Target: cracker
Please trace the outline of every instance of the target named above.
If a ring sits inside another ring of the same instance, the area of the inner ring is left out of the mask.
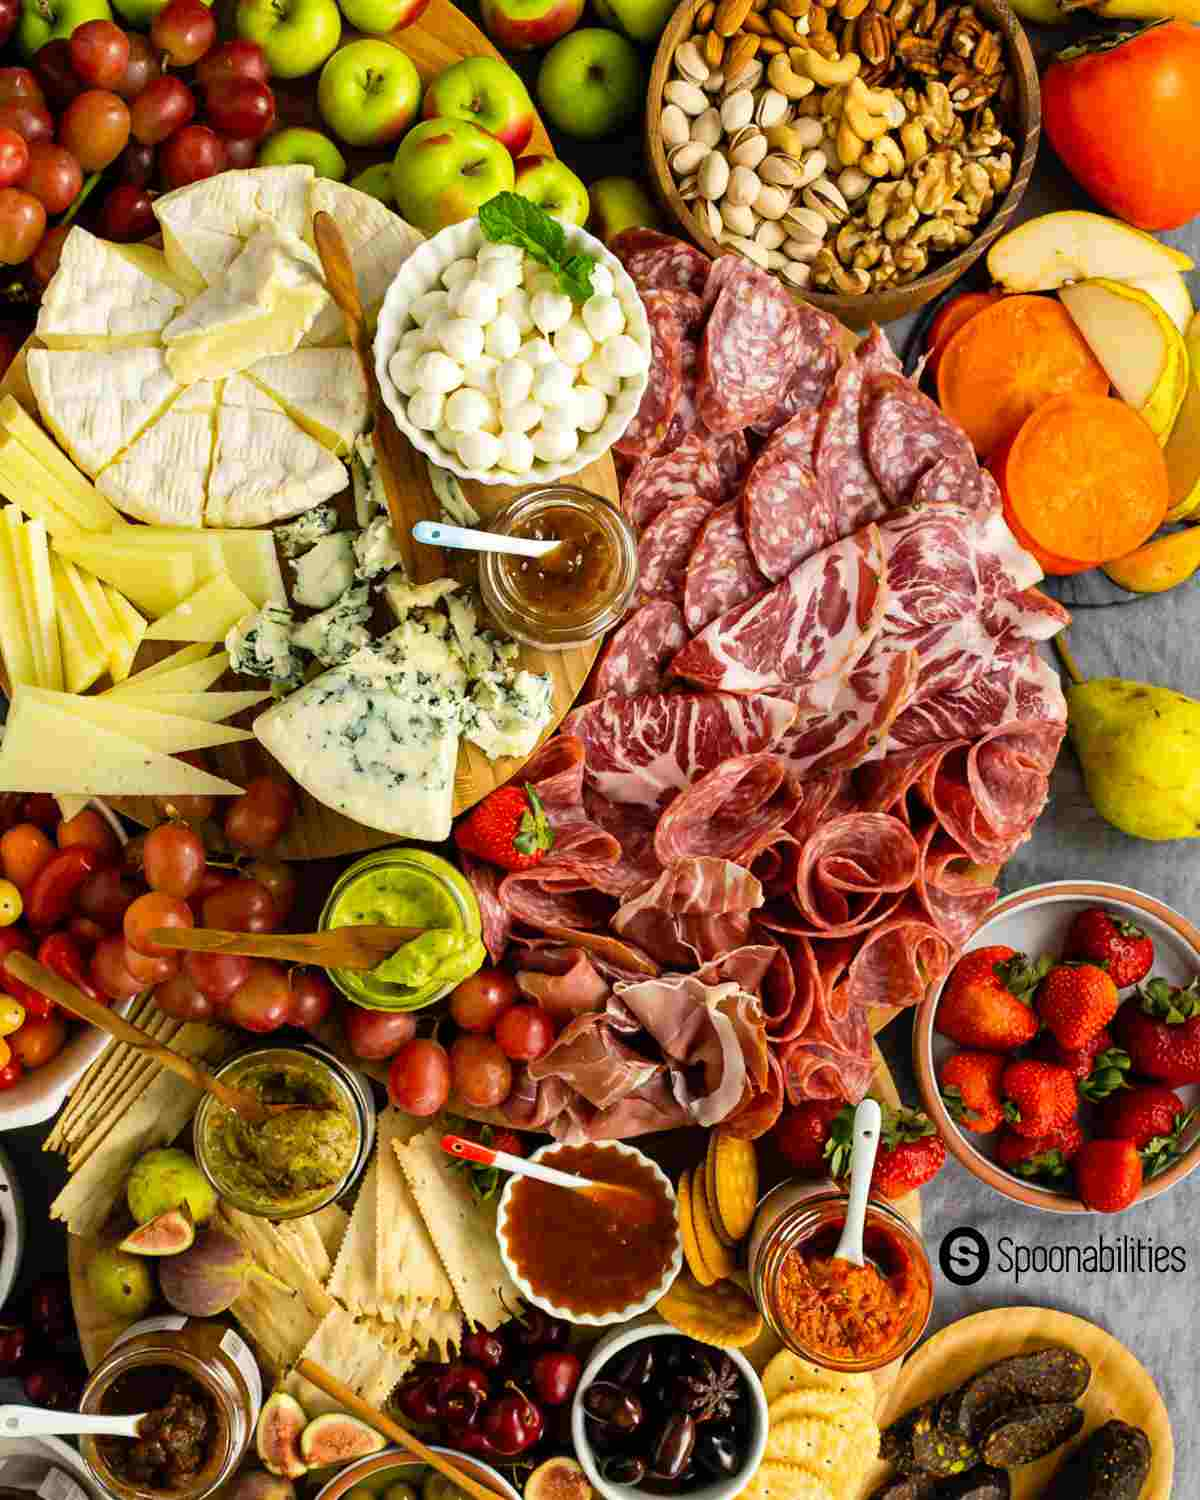
[[[688,1270],[682,1270],[670,1290],[656,1303],[659,1314],[681,1332],[702,1342],[725,1348],[740,1348],[753,1342],[761,1332],[762,1318],[753,1300],[733,1281],[721,1281],[710,1287],[701,1286]]]
[[[832,1390],[809,1389],[790,1391],[769,1401],[768,1408],[772,1425],[792,1419],[813,1417],[828,1422],[858,1439],[864,1439],[872,1447],[878,1447],[878,1428],[871,1414],[852,1396],[840,1394]]]
[[[698,1168],[694,1174],[691,1201],[693,1223],[702,1258],[712,1273],[719,1279],[725,1279],[733,1275],[737,1265],[735,1253],[723,1243],[716,1232],[706,1190],[706,1173]]]
[[[372,1315],[377,1311],[376,1276],[377,1157],[373,1156],[361,1181],[356,1202],[328,1284],[328,1291],[355,1314]]]
[[[702,1253],[696,1231],[692,1205],[694,1185],[700,1173],[698,1168],[695,1174],[689,1171],[683,1172],[677,1185],[677,1211],[685,1261],[697,1281],[703,1286],[711,1286],[719,1278],[710,1271]]]
[[[332,1272],[332,1263],[324,1244],[310,1216],[305,1216],[298,1219],[279,1223],[276,1227],[279,1234],[297,1260],[322,1288]]]
[[[876,1400],[875,1384],[870,1374],[858,1372],[844,1373],[826,1369],[787,1349],[783,1349],[770,1359],[762,1373],[762,1386],[768,1403],[792,1390],[828,1391],[856,1400],[870,1415],[874,1411]]]
[[[714,1154],[714,1205],[728,1234],[736,1241],[743,1239],[751,1228],[758,1199],[758,1171],[756,1151],[753,1142],[741,1139],[718,1127],[711,1148]]]
[[[281,1376],[293,1364],[316,1331],[320,1320],[312,1316],[301,1300],[258,1279],[232,1305],[230,1310],[256,1349],[260,1360],[275,1378]]]
[[[221,1212],[228,1230],[241,1242],[258,1267],[293,1290],[292,1306],[302,1302],[316,1321],[323,1319],[333,1307],[333,1299],[297,1251],[294,1238],[287,1234],[285,1226],[277,1225],[262,1217],[246,1214],[228,1205],[222,1205]],[[260,1278],[248,1284],[251,1295],[264,1283]]]
[[[306,1217],[305,1222],[311,1223],[320,1239],[331,1269],[347,1231],[349,1222],[349,1214],[337,1203],[332,1203]]]
[[[717,1207],[715,1176],[716,1155],[715,1151],[716,1131],[709,1133],[709,1143],[703,1167],[707,1199],[714,1229],[722,1243],[732,1249],[737,1243],[725,1227]]]
[[[767,1458],[796,1464],[809,1470],[833,1484],[850,1447],[850,1442],[846,1432],[831,1423],[815,1417],[794,1417],[771,1425],[766,1451]]]
[[[380,1338],[378,1326],[366,1321],[357,1321],[344,1309],[335,1305],[321,1322],[302,1350],[301,1358],[311,1359],[341,1380],[366,1402],[377,1407],[382,1406],[413,1363],[411,1352],[401,1350]],[[292,1371],[283,1387],[300,1402],[309,1417],[340,1409],[337,1403],[296,1371]]]
[[[378,1304],[382,1314],[399,1320],[403,1303],[432,1303],[447,1311],[455,1307],[455,1294],[396,1155],[396,1146],[407,1142],[422,1129],[422,1122],[389,1107],[378,1116],[377,1126],[379,1150],[377,1183],[376,1264]]]
[[[414,1347],[425,1353],[425,1357],[434,1356],[442,1362],[450,1361],[456,1354],[462,1339],[463,1320],[456,1307],[449,1309],[427,1304],[411,1304],[415,1313],[410,1330],[410,1337]]]
[[[765,1458],[741,1495],[746,1500],[836,1500],[835,1491],[828,1482],[793,1464]]]

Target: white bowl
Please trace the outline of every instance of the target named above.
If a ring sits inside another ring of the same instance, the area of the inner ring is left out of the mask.
[[[646,1500],[649,1492],[637,1487],[611,1483],[601,1476],[586,1431],[582,1397],[609,1359],[635,1343],[666,1336],[682,1337],[678,1329],[665,1322],[655,1321],[635,1327],[615,1330],[599,1341],[581,1375],[572,1404],[571,1433],[576,1455],[594,1489],[606,1500]],[[763,1459],[769,1434],[769,1412],[761,1381],[746,1357],[737,1349],[714,1351],[727,1354],[741,1372],[747,1390],[752,1412],[750,1442],[744,1466],[734,1475],[687,1492],[687,1500],[730,1500],[744,1489]]]
[[[397,426],[421,454],[459,477],[484,483],[509,485],[544,484],[575,473],[600,458],[619,440],[638,411],[649,373],[621,381],[621,389],[611,400],[605,423],[593,433],[581,435],[580,447],[569,459],[556,463],[538,462],[523,476],[502,469],[476,470],[465,467],[456,456],[437,443],[432,433],[414,427],[407,418],[407,400],[392,380],[387,366],[403,334],[416,326],[408,311],[414,299],[440,286],[442,272],[456,260],[475,255],[485,240],[477,217],[447,227],[423,243],[406,259],[389,287],[379,314],[374,341],[376,371],[383,399]],[[562,223],[570,250],[591,256],[613,273],[614,293],[626,316],[626,331],[650,354],[651,344],[649,327],[638,291],[622,265],[601,242],[577,226]]]
[[[682,1242],[677,1228],[673,1251],[662,1279],[645,1297],[620,1309],[604,1314],[585,1314],[561,1308],[537,1293],[521,1273],[509,1253],[505,1232],[515,1184],[519,1180],[514,1174],[507,1179],[499,1200],[496,1233],[502,1262],[524,1298],[554,1316],[574,1324],[598,1327],[625,1322],[653,1307],[674,1282],[682,1266]],[[611,1149],[648,1167],[667,1195],[672,1207],[677,1203],[673,1185],[654,1161],[639,1150],[623,1142],[612,1140],[600,1143],[606,1150]],[[532,1153],[529,1159],[535,1162],[562,1148],[560,1142],[553,1142]]]
[[[18,1177],[7,1154],[0,1147],[0,1309],[4,1308],[16,1282],[24,1249],[26,1231],[23,1201]]]
[[[380,1495],[385,1487],[383,1476],[388,1476],[388,1482],[412,1481],[415,1471],[428,1467],[399,1447],[390,1447],[374,1455],[352,1462],[341,1469],[316,1492],[315,1500],[340,1500],[352,1490],[364,1487]],[[479,1458],[435,1444],[430,1449],[461,1466],[470,1477],[492,1489],[505,1500],[521,1500],[518,1490],[496,1469]]]

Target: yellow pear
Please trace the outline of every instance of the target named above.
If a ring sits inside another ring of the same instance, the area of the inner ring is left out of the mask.
[[[987,266],[993,280],[1007,291],[1026,292],[1055,289],[1070,283],[1097,277],[1125,281],[1190,270],[1193,263],[1185,254],[1116,218],[1094,212],[1066,210],[1040,216],[1023,223],[999,238],[988,253]]]
[[[1124,557],[1105,564],[1103,570],[1115,583],[1135,593],[1149,594],[1168,590],[1190,578],[1200,566],[1200,528],[1194,527],[1159,537]]]
[[[1166,518],[1173,520],[1191,518],[1200,508],[1200,313],[1192,320],[1184,340],[1190,366],[1187,387],[1175,424],[1164,450],[1170,489],[1170,506]]]

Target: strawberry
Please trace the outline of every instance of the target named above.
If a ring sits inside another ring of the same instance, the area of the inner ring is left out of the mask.
[[[1107,1100],[1099,1108],[1096,1116],[1098,1132],[1106,1138],[1131,1140],[1138,1149],[1143,1161],[1144,1175],[1148,1178],[1158,1174],[1180,1158],[1182,1138],[1195,1122],[1197,1110],[1188,1110],[1175,1092],[1163,1085],[1141,1085],[1127,1090]]]
[[[933,1124],[923,1112],[904,1109],[898,1110],[885,1109],[880,1147],[872,1176],[871,1192],[875,1195],[894,1200],[923,1186],[940,1171],[946,1160],[946,1149]]]
[[[834,1121],[844,1108],[840,1101],[814,1101],[803,1102],[783,1114],[773,1129],[773,1138],[780,1153],[796,1171],[823,1176],[829,1172],[837,1176],[826,1157]]]
[[[1038,989],[1035,1003],[1038,1013],[1061,1047],[1067,1050],[1082,1048],[1106,1026],[1116,1012],[1119,1004],[1117,988],[1108,974],[1094,964],[1060,964],[1052,968]]]
[[[1084,1144],[1083,1133],[1077,1121],[1072,1120],[1058,1130],[1043,1136],[1026,1138],[1007,1128],[998,1138],[995,1151],[995,1160],[1007,1170],[1017,1176],[1055,1186],[1065,1183],[1069,1165]]]
[[[1129,1053],[1133,1071],[1154,1080],[1174,1085],[1200,1082],[1200,981],[1194,981],[1185,988],[1171,986],[1165,979],[1155,978],[1139,988],[1119,1009],[1114,1029],[1118,1042]]]
[[[494,1128],[488,1143],[492,1149],[519,1157],[525,1157],[527,1153],[526,1145],[523,1139],[517,1132],[508,1129]]]
[[[1094,1102],[1125,1086],[1125,1075],[1131,1066],[1128,1054],[1115,1047],[1111,1033],[1103,1028],[1082,1047],[1068,1050],[1060,1047],[1051,1033],[1046,1032],[1039,1036],[1032,1050],[1034,1058],[1064,1067],[1076,1081],[1081,1095]]]
[[[1008,946],[991,946],[972,951],[959,960],[939,1000],[935,1021],[936,1030],[966,1048],[1003,1052],[1012,1051],[1032,1040],[1040,1025],[1031,1005],[1032,993],[1053,963],[1048,957],[1033,962]]]
[[[523,871],[537,865],[554,845],[554,833],[537,792],[531,785],[507,785],[492,792],[456,826],[455,839],[459,849],[508,871]]]
[[[1005,1117],[1000,1089],[1001,1077],[1009,1061],[1003,1054],[965,1051],[952,1055],[942,1066],[939,1076],[942,1097],[951,1116],[966,1129],[984,1135],[998,1129]]]
[[[1068,932],[1064,953],[1064,957],[1094,964],[1105,968],[1117,989],[1124,989],[1140,982],[1150,971],[1155,955],[1152,941],[1142,929],[1135,924],[1101,908],[1091,908],[1082,912],[1074,919]]]
[[[1134,1202],[1140,1194],[1144,1178],[1142,1160],[1133,1141],[1097,1138],[1085,1142],[1073,1164],[1077,1195],[1089,1209],[1110,1213],[1119,1212]]]
[[[1075,1081],[1064,1067],[1032,1059],[1010,1063],[1002,1075],[1002,1092],[1006,1099],[1005,1118],[1017,1134],[1028,1138],[1044,1136],[1060,1129],[1076,1116],[1077,1104]]]

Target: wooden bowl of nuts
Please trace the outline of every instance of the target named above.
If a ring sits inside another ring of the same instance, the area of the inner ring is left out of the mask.
[[[1004,0],[682,0],[662,35],[651,74],[645,131],[654,188],[670,215],[709,256],[738,252],[780,277],[797,295],[857,327],[904,317],[952,285],[1007,227],[1029,183],[1041,131],[1037,67],[1021,23]]]

